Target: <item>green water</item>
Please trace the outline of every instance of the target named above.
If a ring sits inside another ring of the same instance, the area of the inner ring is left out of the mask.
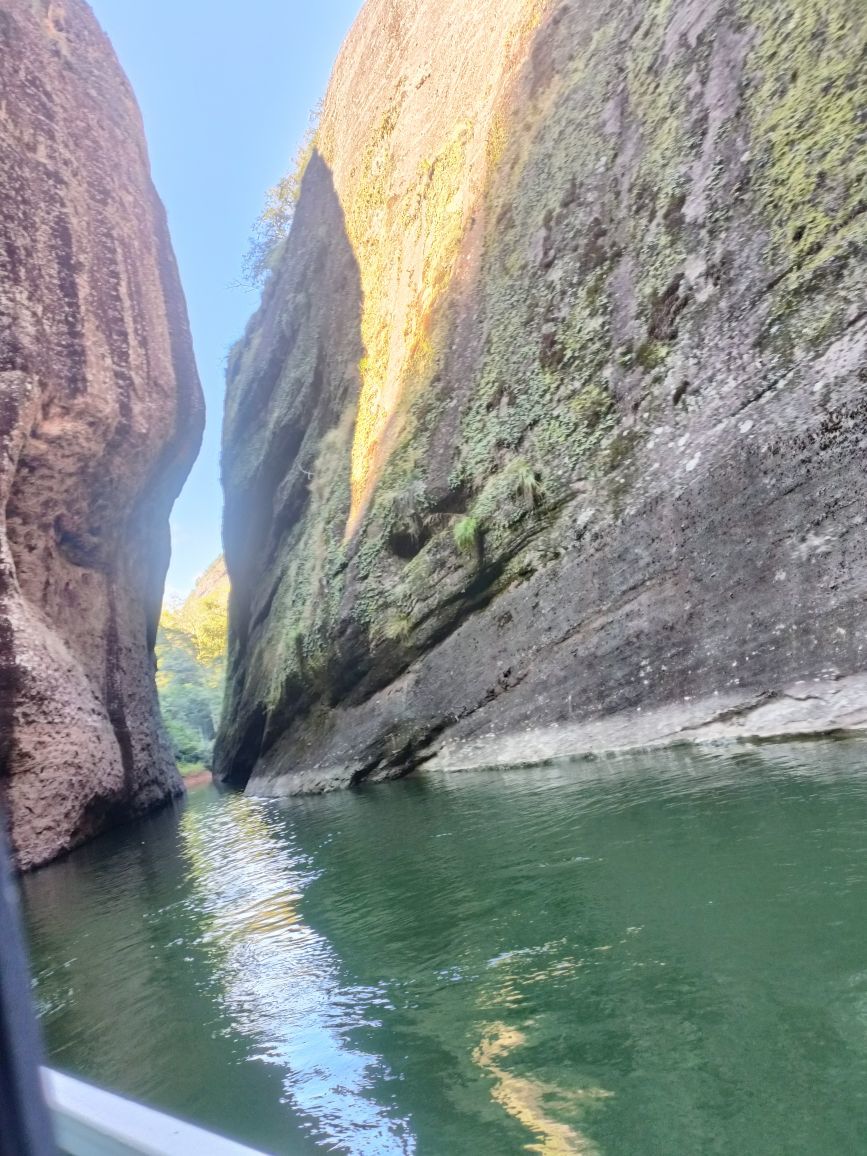
[[[53,1064],[218,1129],[272,1152],[416,1153],[493,1156],[526,1151],[634,1156],[864,1154],[867,1141],[867,746],[847,741],[710,753],[678,752],[544,769],[426,777],[367,790],[276,804],[200,791],[183,810],[103,840],[25,882],[39,1008]]]

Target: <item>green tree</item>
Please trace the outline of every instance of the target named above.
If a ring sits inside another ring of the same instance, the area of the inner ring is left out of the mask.
[[[317,145],[319,120],[322,108],[321,102],[310,114],[308,128],[295,156],[291,170],[274,186],[268,190],[264,209],[255,223],[249,249],[244,261],[243,278],[249,285],[261,285],[272,267],[272,259],[277,247],[289,234],[300,194],[303,178]]]
[[[183,605],[177,609],[164,608],[157,636],[157,684],[164,723],[172,743],[175,756],[182,768],[186,765],[210,765],[214,740],[219,722],[225,679],[227,632],[228,580],[223,566],[219,563],[209,570]]]

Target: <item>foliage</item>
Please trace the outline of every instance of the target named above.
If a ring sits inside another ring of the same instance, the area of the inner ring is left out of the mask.
[[[639,345],[634,355],[635,363],[646,371],[652,371],[665,363],[669,353],[669,347],[657,341],[648,340]]]
[[[610,391],[604,386],[597,384],[587,384],[570,402],[571,411],[575,418],[589,434],[611,417],[614,405]]]
[[[184,762],[180,761],[178,764],[178,769],[184,778],[200,775],[210,769],[203,762]]]
[[[321,112],[321,103],[310,115],[310,123],[298,148],[290,171],[274,186],[268,190],[264,209],[255,223],[249,249],[244,260],[243,273],[244,281],[250,285],[261,285],[273,267],[273,258],[283,240],[288,237],[300,195],[302,182],[317,145],[319,116]]]
[[[473,506],[473,514],[485,531],[495,528],[514,527],[545,502],[546,493],[541,473],[521,458],[510,461],[499,473],[493,474]]]
[[[864,68],[854,64],[867,53],[867,30],[862,7],[845,0],[785,0],[774,7],[753,1],[745,4],[757,30],[755,60],[758,88],[748,107],[754,118],[754,137],[760,144],[763,162],[758,189],[772,229],[772,251],[779,262],[800,267],[811,261],[823,261],[864,240],[863,128],[867,81]],[[785,57],[788,67],[779,64]]]
[[[225,677],[228,583],[224,580],[216,588],[205,593],[196,592],[178,609],[164,608],[157,637],[156,652],[158,665],[157,684],[164,723],[172,743],[175,758],[182,764],[209,764],[220,713]]]
[[[459,551],[464,554],[476,554],[478,550],[480,531],[478,520],[470,515],[460,519],[454,526],[453,533],[455,543]]]
[[[412,620],[407,614],[394,613],[385,621],[382,632],[383,637],[390,641],[398,643],[406,643],[412,636]]]
[[[211,667],[224,659],[227,647],[227,592],[216,591],[197,600],[190,609],[182,610],[180,618],[182,628],[187,630],[193,643],[197,662],[204,667]]]
[[[545,494],[544,487],[540,475],[525,462],[520,460],[514,463],[510,472],[511,476],[512,493],[515,499],[519,501],[525,510],[529,511],[537,507],[544,499]]]

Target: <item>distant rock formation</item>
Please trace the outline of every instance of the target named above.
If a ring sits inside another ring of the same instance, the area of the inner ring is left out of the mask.
[[[154,683],[153,648],[169,552],[168,513],[199,448],[204,410],[184,303],[162,207],[151,183],[142,127],[132,92],[106,39],[83,0],[0,0],[0,516],[0,790],[19,863],[25,869],[42,863],[115,823],[153,807],[183,791],[160,721]]]
[[[217,598],[222,602],[227,602],[229,591],[229,580],[224,558],[221,554],[197,579],[193,589],[184,602],[184,607],[192,612],[196,604],[207,598]]]
[[[456,768],[682,739],[864,728],[867,718],[865,394],[867,390],[867,120],[867,21],[853,0],[369,0],[338,58],[289,237],[275,254],[260,309],[230,359],[224,450],[226,556],[231,580],[229,693],[216,762],[222,779],[261,794],[317,789],[403,774],[425,760]]]

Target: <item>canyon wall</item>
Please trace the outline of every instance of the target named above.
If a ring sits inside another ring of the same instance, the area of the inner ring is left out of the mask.
[[[170,548],[167,516],[198,450],[203,424],[203,406],[181,289],[161,204],[151,182],[142,126],[134,98],[107,39],[83,0],[0,0],[0,520],[0,791],[20,867],[36,866],[117,822],[143,812],[183,791],[159,717],[154,681],[153,648]]]
[[[865,400],[867,385],[867,193],[867,29],[860,0],[368,0],[337,61],[289,235],[274,253],[260,308],[230,358],[224,450],[226,558],[232,583],[228,696],[215,767],[221,779],[262,795],[321,789],[403,774],[422,763],[458,768],[689,739],[847,731],[867,723]]]

